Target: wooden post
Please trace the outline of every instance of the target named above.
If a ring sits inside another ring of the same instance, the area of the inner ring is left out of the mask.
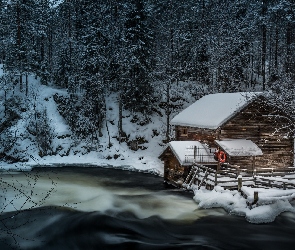
[[[217,170],[215,173],[215,186],[217,186]]]
[[[219,171],[220,167],[220,162],[218,162],[217,165],[215,175],[215,187],[217,184],[217,175]]]
[[[256,204],[259,198],[258,197],[258,191],[254,191],[254,199],[253,204]]]
[[[255,168],[255,158],[256,157],[252,156],[252,168],[253,172]]]
[[[253,168],[256,169],[256,158],[257,157],[253,156]]]
[[[242,186],[242,177],[240,174],[238,177],[238,190],[240,193]]]
[[[197,183],[195,184],[199,185],[199,176],[200,170],[199,166],[196,173],[197,179]]]
[[[197,151],[197,147],[195,145],[194,147],[194,162],[196,162]]]
[[[283,182],[283,190],[286,190],[286,184],[287,183]]]

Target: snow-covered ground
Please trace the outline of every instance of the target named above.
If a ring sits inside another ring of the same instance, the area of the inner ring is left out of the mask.
[[[295,217],[295,205],[294,201],[295,197],[295,190],[285,190],[258,188],[242,187],[242,191],[248,198],[244,198],[237,190],[233,191],[225,190],[221,187],[217,186],[211,191],[205,189],[195,190],[194,193],[194,199],[197,203],[199,208],[224,208],[229,213],[233,215],[243,216],[248,221],[252,223],[268,223],[274,221],[277,216],[284,212],[291,212]],[[254,198],[254,191],[257,191],[259,196],[257,203],[252,205]]]
[[[148,145],[142,145],[148,148],[143,150],[139,149],[136,151],[131,150],[125,142],[120,142],[114,137],[118,136],[118,110],[117,95],[112,94],[107,97],[107,116],[106,121],[109,133],[109,136],[105,125],[102,132],[104,136],[100,138],[99,142],[92,145],[95,150],[87,154],[79,152],[79,147],[83,147],[83,142],[80,144],[72,148],[68,156],[62,156],[58,155],[41,157],[34,155],[34,158],[25,164],[33,166],[37,164],[41,165],[60,164],[90,164],[98,166],[116,166],[114,167],[124,166],[131,169],[146,170],[154,171],[159,174],[163,174],[163,166],[159,159],[156,157],[161,150],[163,146],[159,145],[159,140],[152,138],[152,129],[158,129],[161,125],[161,120],[156,120],[148,126],[140,128],[134,124],[128,121],[123,121],[123,128],[126,133],[132,135],[133,138],[144,134],[146,140],[149,140]],[[67,134],[71,134],[66,125],[64,120],[57,111],[56,105],[52,104],[54,102],[52,98],[50,98],[50,107],[49,111],[50,115],[53,119],[51,125],[54,127],[56,134],[60,135]],[[57,136],[54,140],[54,144],[59,145],[60,143],[69,144],[71,143],[69,138],[63,139],[58,139]],[[51,87],[49,91],[45,91],[46,93],[53,92]],[[109,147],[109,138],[112,145],[113,146]],[[118,158],[114,159],[115,154]]]
[[[151,123],[145,126],[139,126],[130,122],[127,117],[123,122],[123,128],[126,133],[131,135],[132,138],[143,135],[149,143],[141,145],[147,149],[139,149],[135,152],[129,148],[126,142],[120,142],[114,137],[118,135],[118,113],[117,96],[112,94],[107,97],[107,117],[106,121],[108,127],[109,135],[105,126],[102,131],[105,136],[101,137],[99,142],[91,146],[97,150],[87,153],[79,152],[79,147],[85,146],[83,142],[71,148],[68,156],[61,156],[60,154],[40,157],[35,144],[27,138],[23,140],[21,135],[25,134],[25,129],[31,112],[25,112],[17,124],[10,128],[20,140],[18,142],[19,152],[24,150],[29,162],[9,164],[5,162],[0,162],[0,168],[8,170],[25,169],[29,169],[34,166],[39,165],[70,164],[89,164],[99,166],[125,166],[125,168],[135,169],[154,172],[159,175],[163,175],[163,165],[157,157],[162,150],[164,145],[161,141],[164,139],[159,135],[155,136],[152,131],[154,129],[159,131],[163,126],[161,120],[157,118]],[[62,145],[65,150],[69,148],[72,142],[70,137],[63,137],[63,135],[71,135],[70,129],[63,118],[59,113],[57,109],[56,104],[53,99],[55,92],[66,96],[66,91],[56,89],[42,85],[38,86],[36,83],[35,88],[36,101],[39,105],[46,106],[46,111],[50,121],[50,126],[55,136],[52,140],[52,147],[55,148]],[[109,148],[109,136],[112,146]],[[118,158],[114,159],[114,155],[118,155]]]
[[[149,123],[144,125],[134,122],[135,115],[140,120],[145,118],[140,114],[132,113],[123,109],[123,117],[122,126],[124,131],[129,137],[129,141],[133,140],[139,137],[144,137],[146,143],[140,144],[139,150],[131,150],[129,145],[125,142],[119,142],[116,137],[118,137],[118,125],[119,111],[118,98],[117,94],[111,93],[105,97],[106,107],[106,118],[102,130],[103,137],[99,137],[99,141],[90,143],[83,141],[78,142],[73,140],[72,133],[65,120],[58,111],[58,108],[53,96],[57,94],[68,98],[68,94],[66,90],[49,86],[41,85],[38,79],[31,75],[28,78],[29,86],[28,97],[24,96],[24,92],[19,92],[19,85],[10,84],[8,94],[5,99],[10,97],[14,98],[18,97],[27,99],[26,104],[28,107],[25,112],[21,112],[21,117],[16,124],[10,127],[8,132],[14,143],[9,152],[4,152],[15,157],[17,151],[19,158],[23,159],[27,162],[10,164],[0,161],[0,169],[12,170],[21,169],[29,169],[34,166],[39,165],[80,164],[89,164],[97,166],[108,166],[121,167],[143,171],[152,172],[159,175],[163,175],[163,164],[158,157],[166,145],[162,142],[165,138],[166,122],[166,118],[164,114],[164,109],[158,108],[162,114],[155,112]],[[36,109],[39,113],[46,112],[49,121],[49,126],[51,131],[54,136],[51,138],[51,147],[55,153],[59,147],[63,149],[56,154],[50,155],[40,156],[40,151],[36,142],[36,138],[28,133],[27,129],[35,118],[36,114]],[[180,82],[174,87],[178,89],[171,90],[171,96],[175,92],[181,97],[176,103],[185,108],[195,101],[195,97],[196,93],[192,93],[191,82]],[[4,91],[0,89],[0,119],[4,118]],[[156,85],[157,91],[162,94],[162,90],[166,86],[162,83]],[[5,75],[2,69],[3,65],[0,65],[0,77]],[[92,152],[86,152],[85,147],[92,148]],[[161,94],[163,101],[165,101],[165,96]],[[200,96],[202,91],[198,91]],[[174,113],[179,112],[175,109]],[[23,75],[23,81],[26,79]],[[108,147],[111,142],[112,146]]]

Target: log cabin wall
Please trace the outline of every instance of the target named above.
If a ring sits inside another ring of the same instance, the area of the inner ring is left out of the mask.
[[[176,157],[173,153],[170,148],[167,148],[165,152],[160,156],[161,160],[164,161],[164,180],[175,181],[175,182],[181,178],[185,178],[185,177],[188,173],[187,174],[188,168],[186,167],[181,165]]]
[[[206,143],[211,147],[216,147],[215,143],[214,145],[214,140],[218,139],[218,132],[219,131],[210,129],[202,128],[188,127],[180,126],[175,126],[175,140],[178,141],[198,141]]]
[[[237,165],[241,167],[242,169],[246,169],[245,168],[251,171],[252,171],[256,168],[254,167],[258,167],[260,163],[258,163],[256,157],[248,156],[250,157],[230,157],[227,159],[229,163],[233,165]]]
[[[170,148],[167,148],[159,157],[164,163],[164,180],[167,180],[169,176],[170,170],[170,160],[173,156],[173,154]]]
[[[294,148],[293,137],[290,132],[293,128],[288,127],[289,122],[289,118],[269,105],[263,100],[256,100],[223,125],[220,131],[220,139],[230,138],[231,139],[247,139],[251,140],[259,146],[263,152],[263,156],[256,157],[255,162],[255,166],[268,167],[284,167],[293,166],[294,162]],[[246,165],[251,166],[251,158],[250,156],[248,162],[243,161]]]

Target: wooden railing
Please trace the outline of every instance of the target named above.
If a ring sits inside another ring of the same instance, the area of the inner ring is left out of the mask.
[[[225,167],[217,170],[209,166],[198,164],[194,165],[191,171],[184,182],[183,187],[190,189],[200,188],[201,185],[205,185],[207,189],[213,189],[214,186],[221,186],[227,189],[239,189],[239,185],[255,187],[275,188],[284,189],[295,189],[295,173],[294,168],[278,169],[273,169],[260,168],[255,171],[245,171],[241,170],[239,166],[228,165]],[[240,185],[239,183],[238,176],[240,179]]]

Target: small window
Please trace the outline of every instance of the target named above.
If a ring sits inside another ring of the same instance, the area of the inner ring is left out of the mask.
[[[187,128],[183,128],[182,131],[182,135],[187,135],[188,131]]]

